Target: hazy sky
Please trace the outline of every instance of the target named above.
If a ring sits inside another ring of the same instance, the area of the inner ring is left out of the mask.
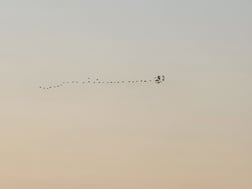
[[[87,1],[83,0],[36,0],[0,0],[0,170],[0,188],[9,189],[80,189],[84,188],[95,189],[165,189],[169,188],[178,189],[252,189],[252,97],[252,34],[252,2],[248,0],[126,0]],[[166,75],[167,81],[161,85],[156,85],[84,86],[73,86],[42,92],[37,86],[57,83],[66,80],[85,80],[89,77],[98,77],[102,79],[151,79],[158,74]]]

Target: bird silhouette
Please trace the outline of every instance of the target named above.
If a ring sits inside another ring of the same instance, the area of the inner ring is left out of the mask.
[[[91,79],[89,76],[87,81],[77,81],[79,80],[65,81],[58,83],[60,84],[45,87],[40,85],[39,88],[45,90],[49,90],[53,88],[57,88],[62,87],[67,84],[80,84],[78,83],[84,84],[86,83],[91,84],[89,83],[96,84],[105,84],[103,83],[112,84],[117,84],[130,83],[134,84],[135,83],[145,83],[152,82],[152,81],[158,84],[159,84],[165,81],[165,76],[163,75],[158,75],[153,80],[149,79],[151,80],[123,80],[105,81],[99,80],[99,78],[94,79],[96,80],[91,80]]]

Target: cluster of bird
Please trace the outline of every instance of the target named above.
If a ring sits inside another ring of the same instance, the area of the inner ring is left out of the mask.
[[[153,79],[155,80],[137,80],[119,81],[102,81],[97,78],[98,79],[92,80],[89,77],[87,81],[66,81],[62,82],[59,84],[51,86],[43,87],[45,86],[39,86],[39,88],[43,90],[47,90],[59,88],[65,86],[63,85],[78,84],[121,84],[128,83],[132,84],[137,83],[149,83],[153,82],[159,84],[165,81],[165,77],[163,74],[162,76],[158,76]]]

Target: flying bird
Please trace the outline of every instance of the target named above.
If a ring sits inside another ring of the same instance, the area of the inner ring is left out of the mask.
[[[154,80],[133,80],[123,81],[125,80],[117,81],[105,81],[99,80],[97,77],[95,80],[91,80],[91,79],[92,78],[88,77],[87,81],[73,81],[75,80],[70,81],[66,81],[62,82],[59,84],[51,86],[45,87],[39,86],[40,89],[47,90],[54,88],[58,88],[63,86],[67,84],[76,84],[80,83],[84,84],[86,83],[90,84],[92,82],[94,84],[105,84],[103,83],[112,84],[123,84],[127,82],[128,83],[146,83],[150,82],[155,81],[155,83],[159,84],[163,82],[165,82],[165,76],[163,75],[159,75],[155,77]]]

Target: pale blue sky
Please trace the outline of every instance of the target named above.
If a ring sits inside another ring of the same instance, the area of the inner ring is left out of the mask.
[[[252,126],[252,53],[252,1],[246,0],[129,0],[121,1],[115,0],[99,1],[69,0],[65,1],[45,0],[0,0],[0,162],[0,188],[9,189],[32,189],[36,188],[57,189],[83,188],[94,189],[101,188],[108,189],[164,189],[170,188],[175,189],[251,189],[252,157],[251,143]],[[161,85],[135,85],[75,87],[67,87],[45,92],[38,89],[38,85],[59,83],[63,80],[84,80],[88,77],[98,77],[102,79],[119,79],[152,78],[158,74],[166,74],[166,82]]]
[[[95,71],[106,72],[106,67],[110,69],[114,67],[115,69],[124,68],[137,69],[138,74],[143,67],[157,72],[170,69],[178,65],[184,67],[189,66],[193,71],[200,72],[202,68],[193,67],[194,64],[208,65],[207,69],[221,69],[231,71],[236,70],[246,74],[251,71],[251,54],[250,56],[252,27],[251,20],[252,14],[250,1],[218,0],[209,1],[205,0],[179,1],[142,1],[138,0],[120,1],[74,1],[0,1],[1,42],[2,70],[18,66],[18,71],[36,73],[41,71],[50,72],[48,67],[55,72],[67,70],[74,72],[89,67],[91,73]],[[40,62],[31,56],[41,57]],[[66,57],[58,58],[64,53]],[[59,63],[63,68],[59,69]],[[104,58],[101,61],[98,57]]]

